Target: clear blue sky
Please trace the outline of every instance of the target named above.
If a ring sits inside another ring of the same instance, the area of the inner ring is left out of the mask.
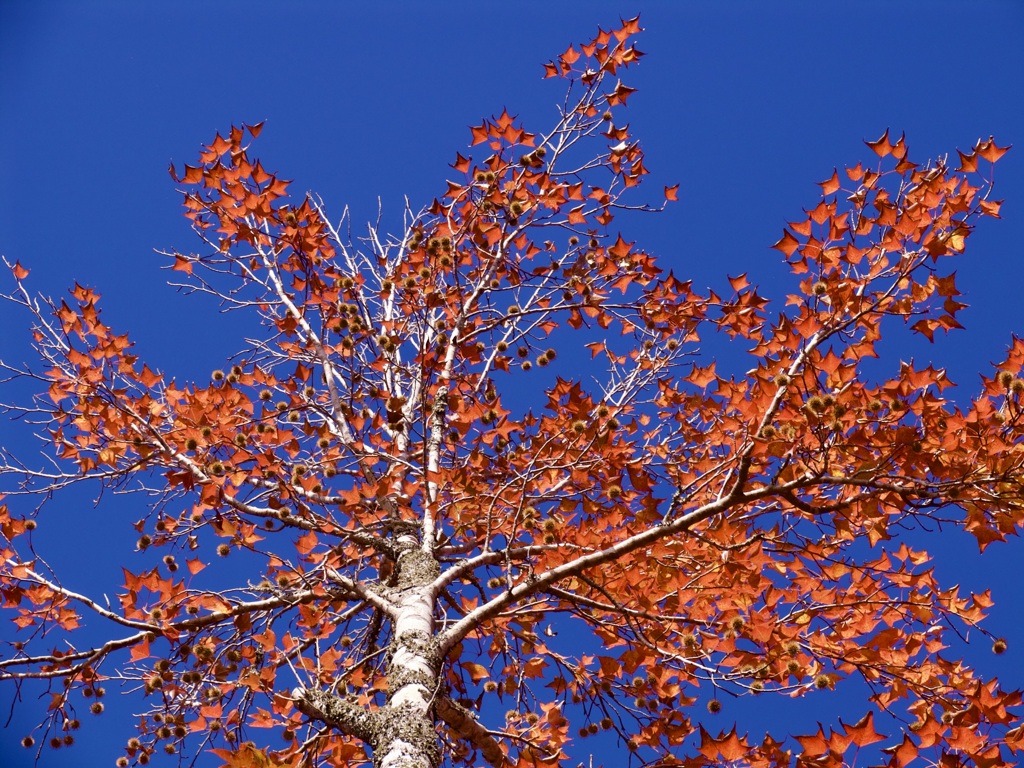
[[[541,64],[596,29],[640,12],[645,31],[638,46],[649,54],[628,80],[640,92],[630,99],[631,125],[645,147],[652,201],[664,184],[680,183],[680,203],[663,215],[624,223],[626,234],[682,276],[724,291],[726,275],[747,272],[769,298],[793,290],[777,252],[769,249],[784,225],[816,202],[817,182],[840,166],[871,158],[862,142],[888,130],[907,133],[912,159],[920,161],[971,147],[980,136],[1018,145],[997,166],[997,196],[1006,198],[1003,221],[984,223],[957,271],[970,308],[959,317],[968,330],[929,345],[890,348],[890,354],[945,365],[967,399],[1015,333],[1024,334],[1021,300],[1024,218],[1024,5],[1018,2],[532,2],[211,2],[65,2],[0,0],[0,253],[32,269],[31,287],[58,297],[77,280],[100,290],[107,323],[131,333],[146,361],[183,379],[204,377],[239,347],[248,328],[241,318],[218,318],[209,302],[181,297],[167,286],[155,248],[197,249],[166,166],[195,161],[199,145],[234,123],[268,121],[254,151],[267,167],[322,195],[336,216],[348,204],[356,223],[375,216],[380,197],[386,222],[398,222],[404,195],[417,207],[443,191],[449,163],[470,138],[467,126],[506,107],[529,126],[546,127],[562,94],[559,83],[541,80]],[[993,590],[997,604],[990,627],[1011,640],[998,666],[983,642],[971,657],[986,673],[1001,673],[1012,687],[1024,687],[1024,605],[1018,568],[1024,545],[1017,539],[977,561],[973,541],[964,536],[944,543],[936,566],[948,583]],[[55,532],[40,532],[53,557],[94,593],[116,592],[119,553],[132,549],[131,522],[142,514],[123,501],[95,509],[84,495],[54,504]],[[75,750],[43,751],[45,768],[109,766],[131,732],[130,722],[110,711],[83,731]],[[0,303],[0,359],[28,359],[27,318]],[[0,736],[0,765],[28,765],[28,753],[16,745],[40,703],[28,698]],[[22,443],[25,432],[0,422],[0,444]],[[4,719],[13,691],[0,690]],[[813,731],[813,716],[796,730]],[[0,640],[13,632],[0,624]]]

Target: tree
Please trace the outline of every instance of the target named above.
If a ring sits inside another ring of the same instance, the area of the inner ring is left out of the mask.
[[[29,372],[46,390],[22,414],[41,420],[53,452],[51,469],[37,470],[8,455],[1,472],[19,481],[9,492],[40,500],[83,480],[151,496],[117,608],[65,586],[32,547],[36,517],[2,509],[2,597],[20,632],[0,661],[0,679],[46,681],[51,694],[39,741],[63,741],[85,708],[100,714],[108,678],[134,683],[145,709],[121,762],[147,764],[155,753],[210,749],[232,766],[377,764],[555,765],[569,760],[576,740],[607,730],[641,764],[840,765],[862,747],[888,764],[1011,765],[1024,744],[1024,732],[1012,710],[1021,700],[945,652],[960,628],[977,630],[991,599],[941,588],[905,532],[935,522],[963,525],[983,547],[1016,533],[1021,524],[1024,341],[1016,340],[975,401],[962,405],[945,398],[945,371],[902,363],[878,379],[865,371],[883,335],[905,327],[926,337],[957,327],[958,289],[946,263],[962,252],[979,218],[998,215],[990,170],[1005,150],[989,139],[959,157],[959,165],[910,163],[904,139],[871,142],[879,167],[857,166],[822,183],[822,200],[777,242],[799,286],[776,316],[744,275],[731,279],[732,295],[700,294],[611,229],[645,175],[643,152],[620,118],[632,89],[618,79],[639,57],[632,20],[562,54],[545,69],[570,87],[554,128],[534,135],[506,112],[471,129],[482,160],[457,156],[446,192],[391,237],[375,227],[355,242],[330,221],[319,198],[290,199],[286,183],[249,154],[261,126],[233,128],[175,177],[205,252],[167,254],[193,289],[260,316],[267,333],[204,383],[183,383],[149,368],[100,317],[97,293],[80,285],[59,305],[31,297],[25,267],[12,263],[13,300],[31,312],[42,366]],[[695,726],[691,706],[715,712],[730,695],[812,695],[864,680],[863,718],[786,740],[779,733],[757,740]],[[743,378],[720,375],[697,343],[723,337],[748,349],[755,367]],[[103,645],[78,647],[75,632],[83,613],[105,619],[114,630]],[[249,740],[258,727],[279,728],[287,746],[275,751]],[[572,628],[589,636],[572,650],[554,638]],[[208,567],[214,553],[242,567]]]

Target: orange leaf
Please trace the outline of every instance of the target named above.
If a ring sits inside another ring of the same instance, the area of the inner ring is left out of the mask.
[[[823,190],[823,194],[827,196],[834,193],[840,189],[840,184],[837,170],[834,170],[833,175],[827,180],[819,183]]]
[[[887,129],[878,140],[873,142],[869,141],[864,142],[880,157],[885,157],[891,154],[893,148],[889,141],[889,130]]]
[[[784,235],[772,247],[782,252],[788,257],[792,256],[799,246],[799,242],[788,230],[784,229]]]

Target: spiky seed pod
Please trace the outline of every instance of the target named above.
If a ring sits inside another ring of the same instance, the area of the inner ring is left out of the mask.
[[[1024,393],[1024,379],[1014,378],[1010,385],[1010,391],[1017,395]]]
[[[504,583],[502,579],[498,577],[493,577],[488,580],[487,584],[488,588],[497,589],[501,587]]]
[[[707,705],[707,711],[711,714],[716,714],[720,712],[722,708],[721,701],[717,699],[713,699],[708,701]]]
[[[607,488],[606,493],[609,498],[614,500],[622,496],[622,488],[618,485],[612,485]]]
[[[124,756],[119,756],[115,762],[116,768],[127,768],[129,762],[128,758]]]
[[[999,638],[994,641],[992,646],[992,650],[994,654],[999,655],[1003,654],[1007,649],[1007,644],[1006,640],[1002,638]]]
[[[568,242],[568,246],[572,247],[576,246],[579,242],[579,238],[574,235],[569,237]]]
[[[543,536],[544,543],[548,544],[552,544],[556,542],[556,538],[553,533],[548,533]]]
[[[521,368],[524,371],[528,371],[532,369],[532,365],[531,361],[527,360],[522,363]]]
[[[520,310],[519,306],[513,304],[508,307],[507,312],[508,315],[515,315],[519,314]]]
[[[381,284],[381,291],[384,293],[390,293],[393,287],[393,281],[389,279],[384,279]]]
[[[104,709],[104,704],[98,701],[95,701],[90,706],[90,712],[95,715],[103,714]]]
[[[300,419],[300,415],[298,411],[293,411],[288,414],[287,420],[292,423],[297,423]]]
[[[496,692],[498,688],[498,684],[493,680],[489,680],[484,683],[483,689],[487,693],[492,693]]]
[[[611,112],[612,111],[606,111],[602,114],[601,119],[606,122],[611,121],[613,116]]]
[[[237,447],[243,447],[247,444],[248,440],[247,436],[243,433],[239,433],[234,437],[234,442]]]
[[[230,547],[227,543],[223,543],[217,546],[217,555],[223,557],[227,557],[230,553]]]
[[[582,420],[576,420],[572,422],[571,428],[573,432],[577,434],[582,434],[586,429],[586,422]]]
[[[606,422],[606,426],[609,431],[612,432],[616,431],[620,426],[620,423],[618,419],[613,417]]]
[[[814,684],[817,689],[822,690],[833,687],[833,681],[830,675],[823,673],[817,676],[814,681]]]
[[[548,360],[554,359],[557,355],[557,351],[553,348],[549,348],[545,350],[544,355]]]
[[[822,281],[817,281],[812,285],[811,290],[814,296],[822,296],[827,293],[828,287],[826,283]]]
[[[140,550],[144,550],[150,546],[152,542],[152,538],[148,535],[144,534],[139,538],[137,542],[137,546]]]
[[[746,626],[746,621],[740,616],[736,616],[731,619],[729,627],[735,632],[739,632]]]
[[[504,353],[508,348],[508,344],[503,341],[499,341],[496,345],[496,350],[500,353]]]
[[[210,472],[214,475],[218,476],[224,474],[225,470],[224,464],[218,461],[211,464],[210,468]]]
[[[589,246],[591,249],[595,249],[599,246],[599,242],[597,238],[591,238],[589,241]]]
[[[217,369],[212,372],[211,377],[214,381],[222,381],[225,377],[224,371]]]
[[[485,171],[477,171],[474,176],[476,182],[483,183],[487,180]]]
[[[999,371],[997,378],[998,382],[1005,388],[1009,389],[1014,379],[1015,378],[1011,372],[1007,371]]]
[[[536,364],[541,367],[545,367],[548,364],[549,360],[546,356],[542,355],[536,359]]]
[[[404,280],[403,285],[405,289],[410,290],[414,289],[416,286],[416,281],[414,277],[409,277]]]
[[[35,739],[31,736],[25,736],[21,741],[22,746],[26,748],[31,748],[35,743]]]
[[[815,413],[820,414],[826,409],[825,403],[822,397],[815,395],[808,399],[807,404],[808,408]]]
[[[881,400],[874,398],[867,403],[867,410],[872,413],[880,411],[884,406]]]
[[[517,200],[512,202],[509,207],[510,213],[514,216],[519,216],[523,210],[523,206],[521,202]]]

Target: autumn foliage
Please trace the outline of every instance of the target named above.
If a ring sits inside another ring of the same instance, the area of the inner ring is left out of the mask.
[[[208,749],[235,768],[274,765],[576,765],[596,732],[622,749],[608,764],[780,766],[882,765],[1012,766],[1024,750],[1018,695],[975,673],[946,648],[954,631],[983,637],[989,594],[960,594],[937,583],[914,531],[922,521],[953,521],[973,534],[982,548],[1017,533],[1024,519],[1024,341],[1016,340],[973,402],[947,400],[945,371],[882,360],[864,372],[884,333],[933,335],[958,328],[959,294],[951,267],[982,217],[999,217],[990,171],[1005,149],[988,139],[960,156],[958,165],[911,163],[904,138],[870,142],[878,162],[835,173],[821,184],[822,198],[775,243],[794,275],[790,294],[769,305],[746,276],[731,278],[728,293],[699,292],[613,228],[646,174],[644,153],[621,117],[633,90],[620,79],[639,57],[635,19],[548,63],[545,75],[566,80],[570,93],[552,129],[531,133],[506,112],[472,127],[472,149],[456,157],[446,190],[424,210],[408,210],[402,231],[349,241],[315,197],[296,197],[250,153],[261,126],[235,127],[203,149],[197,165],[171,169],[204,250],[171,253],[176,277],[232,306],[258,313],[264,334],[205,381],[189,383],[147,366],[127,338],[101,320],[98,293],[79,285],[59,304],[33,299],[26,269],[14,263],[11,299],[31,312],[45,387],[29,410],[43,415],[57,471],[4,461],[10,496],[0,515],[3,611],[16,625],[0,656],[0,680],[43,679],[52,694],[34,739],[44,746],[102,708],[97,692],[130,681],[143,712],[121,754],[123,766]],[[62,487],[88,480],[152,494],[114,606],[62,583],[32,546],[36,502]],[[755,737],[706,725],[737,696],[798,697],[855,684],[866,684],[859,719]],[[745,377],[719,372],[712,351],[722,339],[749,352],[753,367]],[[75,633],[83,614],[110,627],[104,645],[78,645]],[[217,558],[237,559],[228,590]]]

